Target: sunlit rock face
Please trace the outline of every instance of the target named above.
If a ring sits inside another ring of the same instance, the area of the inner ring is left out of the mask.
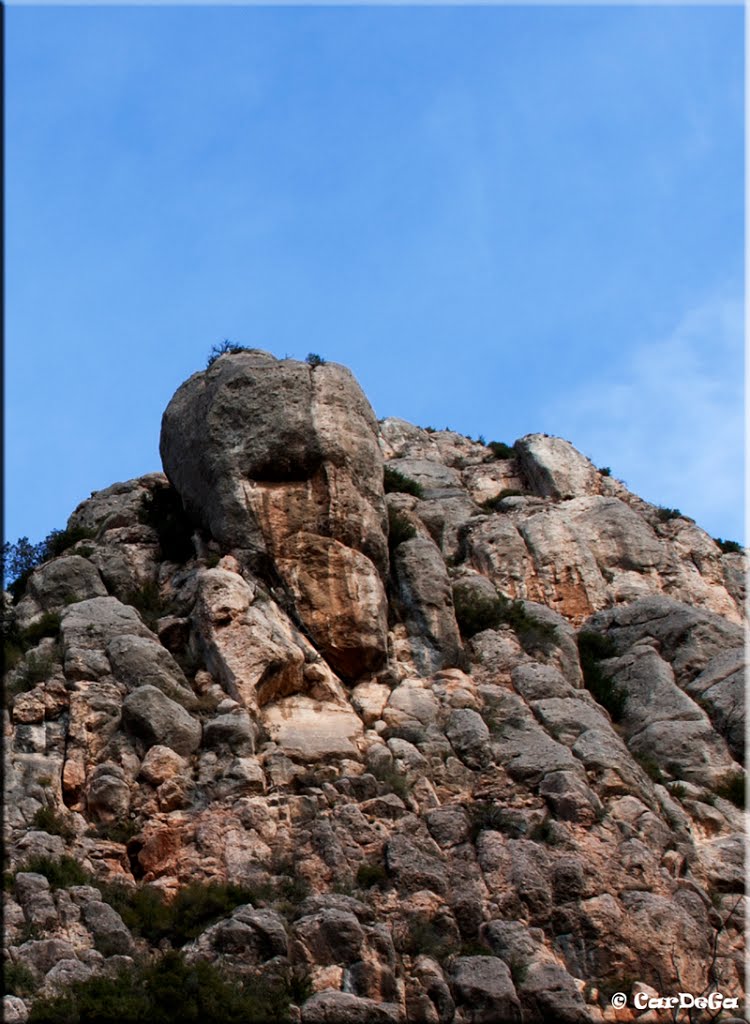
[[[7,651],[5,734],[6,961],[33,983],[4,999],[8,1020],[27,1021],[36,999],[135,961],[159,960],[170,942],[192,966],[204,960],[261,993],[286,978],[295,1007],[264,1016],[310,1024],[473,1024],[632,1021],[636,1013],[609,1004],[611,991],[701,992],[712,986],[740,1000],[744,966],[744,553],[727,553],[691,520],[643,501],[560,438],[533,433],[509,447],[389,419],[379,423],[350,373],[340,366],[304,364],[253,351],[224,355],[180,387],[163,417],[164,470],[96,492],[73,511],[66,550],[36,567],[15,599],[3,596]],[[138,925],[106,882],[146,891],[143,906],[188,890],[191,934],[153,934],[161,915]],[[66,855],[82,866],[84,882],[44,875]],[[200,886],[226,882],[234,887],[210,896]],[[655,1011],[641,1018],[660,1024],[673,1016]]]
[[[225,549],[235,551],[246,565],[277,573],[293,597],[296,612],[335,670],[349,679],[384,663],[386,642],[386,607],[384,583],[388,562],[382,466],[375,415],[351,373],[345,367],[328,364],[313,367],[295,360],[278,360],[264,352],[254,351],[221,357],[207,371],[194,375],[176,392],[163,417],[160,448],[165,470],[189,512]]]

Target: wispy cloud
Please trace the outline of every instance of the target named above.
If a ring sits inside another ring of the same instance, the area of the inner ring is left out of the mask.
[[[615,475],[626,480],[630,488],[655,503],[678,507],[711,533],[739,539],[743,533],[743,351],[744,315],[742,302],[735,292],[717,295],[685,313],[670,333],[623,353],[617,365],[610,365],[605,373],[589,378],[578,393],[566,395],[554,412],[561,431],[595,460],[609,464]]]

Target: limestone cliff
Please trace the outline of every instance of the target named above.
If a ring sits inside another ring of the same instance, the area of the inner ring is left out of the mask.
[[[34,569],[15,605],[6,601],[6,633],[22,653],[6,674],[6,966],[17,983],[5,1000],[6,1020],[24,1021],[37,1001],[98,974],[128,969],[174,945],[188,964],[218,964],[254,985],[302,976],[286,1013],[303,1024],[394,1021],[448,1024],[636,1019],[635,991],[742,994],[744,715],[744,554],[726,553],[691,520],[643,501],[560,438],[529,434],[508,448],[375,416],[348,369],[330,364],[312,366],[254,350],[224,355],[179,388],[164,414],[160,447],[165,470],[94,493],[69,518],[69,548]],[[175,906],[188,886],[233,882],[233,903],[205,914],[191,930],[157,933],[132,909],[144,891]],[[626,1009],[614,1010],[608,996],[619,989],[631,997]],[[641,1020],[673,1020],[671,1012],[653,1010]]]

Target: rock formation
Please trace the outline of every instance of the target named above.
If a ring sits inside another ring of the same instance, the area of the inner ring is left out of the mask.
[[[70,517],[67,549],[34,569],[14,605],[6,595],[5,824],[6,1020],[18,1021],[75,983],[134,969],[172,945],[194,972],[215,964],[258,988],[284,981],[290,1018],[305,1024],[479,1024],[673,1020],[672,1011],[634,1009],[633,995],[721,992],[740,1001],[720,1019],[743,1016],[744,554],[723,550],[690,519],[646,503],[559,438],[531,434],[508,448],[375,416],[349,370],[334,364],[308,365],[254,350],[223,355],[180,387],[164,413],[160,448],[165,470],[94,493]],[[186,926],[179,907],[222,885],[224,905],[205,899]],[[173,914],[161,932],[138,909],[146,899]],[[616,990],[629,995],[624,1010],[609,1003]]]

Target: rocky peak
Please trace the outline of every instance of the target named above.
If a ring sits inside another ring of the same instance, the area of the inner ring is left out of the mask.
[[[73,512],[58,553],[35,568],[14,604],[6,595],[6,944],[12,991],[4,1003],[7,1019],[25,1021],[35,997],[51,999],[77,981],[124,974],[138,988],[143,962],[178,970],[163,953],[165,941],[180,950],[178,962],[210,989],[213,965],[229,971],[237,988],[282,1000],[301,1024],[384,1021],[436,1024],[635,1020],[633,1006],[613,1014],[609,991],[720,992],[743,997],[744,554],[723,551],[695,522],[645,502],[561,439],[533,433],[507,446],[376,417],[348,369],[332,364],[311,365],[253,350],[225,354],[181,385],[163,415],[161,449],[164,470],[96,492]]]

